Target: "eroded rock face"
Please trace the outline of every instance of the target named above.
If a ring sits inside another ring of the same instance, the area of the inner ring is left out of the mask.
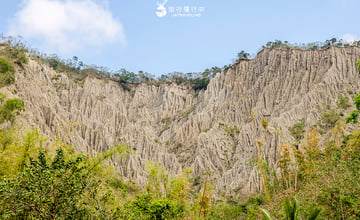
[[[57,73],[50,68],[31,59],[24,69],[18,69],[16,73],[16,84],[10,87],[8,91],[16,89],[18,97],[24,100],[26,109],[23,117],[27,124],[40,129],[51,138],[59,137],[82,152],[103,151],[119,143],[127,143],[135,152],[126,159],[113,161],[118,170],[126,177],[139,184],[145,183],[146,179],[144,167],[148,160],[156,161],[172,174],[182,171],[186,167],[192,167],[194,177],[200,175],[205,170],[213,171],[215,177],[214,184],[218,191],[228,194],[249,194],[259,190],[260,182],[256,167],[250,161],[256,158],[255,141],[261,140],[264,145],[262,149],[269,163],[275,165],[280,143],[289,143],[293,141],[287,131],[297,120],[303,117],[308,128],[318,120],[319,112],[325,103],[334,107],[339,91],[350,98],[348,91],[357,92],[360,87],[359,71],[355,68],[355,62],[360,56],[360,48],[354,47],[342,48],[332,47],[322,51],[305,51],[293,49],[264,49],[252,60],[234,64],[232,69],[217,75],[210,83],[207,90],[196,93],[190,88],[174,85],[163,85],[159,86],[143,84],[134,86],[132,92],[125,91],[118,83],[87,77],[83,89],[66,75]],[[269,127],[265,130],[261,125],[261,118],[269,118]],[[251,111],[255,112],[255,121],[251,120]]]

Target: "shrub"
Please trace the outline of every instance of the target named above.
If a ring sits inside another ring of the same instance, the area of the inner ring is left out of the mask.
[[[49,163],[44,152],[40,152],[37,159],[30,158],[30,164],[26,167],[25,171],[12,178],[5,178],[0,184],[0,194],[3,199],[0,201],[1,207],[0,213],[2,217],[9,218],[78,218],[87,216],[87,211],[84,203],[81,202],[81,198],[85,193],[87,187],[89,186],[87,177],[81,164],[82,160],[81,156],[72,160],[66,161],[62,150],[58,150],[56,155],[53,160]]]
[[[0,108],[0,123],[5,123],[3,122],[8,121],[12,123],[14,122],[16,116],[20,114],[20,112],[25,110],[23,100],[19,99],[11,99],[5,100],[6,96],[4,94],[0,93],[0,103],[2,104]]]
[[[14,67],[7,62],[4,58],[0,58],[0,88],[14,83],[15,81],[14,75],[15,71]]]
[[[196,176],[193,181],[193,186],[199,185],[201,180],[201,177],[200,176]]]
[[[127,84],[129,83],[124,82],[120,82],[121,87],[125,90],[130,92],[131,91],[131,87]]]
[[[208,85],[210,81],[210,79],[208,78],[194,78],[196,79],[191,79],[190,82],[191,85],[194,90],[202,90],[202,89],[206,90]]]
[[[351,106],[351,103],[350,105],[348,97],[345,96],[340,93],[338,97],[337,105],[339,109],[340,108],[345,109],[345,110]]]
[[[268,126],[269,119],[267,118],[263,118],[262,121],[262,127],[266,130]]]
[[[28,58],[27,60],[26,53],[24,53],[28,50],[26,49],[24,44],[20,42],[19,43],[13,44],[6,49],[8,49],[7,56],[10,59],[15,63],[21,66],[23,65],[21,64],[27,64],[28,62]]]
[[[246,215],[247,211],[246,205],[236,205],[224,204],[220,204],[218,205],[212,206],[206,219],[217,220],[221,220],[225,219],[229,220],[246,219]]]
[[[360,59],[358,59],[356,63],[356,67],[357,67],[359,71],[360,69]]]
[[[1,105],[0,112],[0,123],[2,123],[5,121],[10,121],[12,124],[14,121],[16,116],[20,114],[20,112],[25,110],[23,100],[17,99],[8,99],[2,107]]]
[[[349,116],[345,118],[346,123],[350,123],[351,122],[354,124],[356,124],[358,121],[359,110],[353,110],[352,112],[351,110],[350,116]]]
[[[79,78],[75,78],[74,81],[76,83],[81,87],[83,88],[84,86],[85,81],[87,77],[86,75],[83,77]]]
[[[232,137],[235,137],[235,135],[240,133],[240,129],[235,125],[233,127],[225,125],[219,122],[219,126],[229,135]]]
[[[237,56],[240,60],[241,58],[248,59],[250,55],[251,54],[247,53],[243,50],[241,51],[237,54]]]
[[[9,64],[4,58],[0,58],[0,73],[3,73],[10,72],[14,73],[15,71],[14,67],[10,65]]]
[[[209,127],[204,130],[205,134],[206,133],[212,129],[212,126]]]
[[[185,211],[183,207],[175,204],[174,202],[168,199],[162,199],[156,198],[151,194],[144,194],[140,195],[137,195],[135,200],[130,202],[125,205],[123,215],[124,213],[123,219],[156,219],[160,220],[165,219],[174,219],[182,217],[185,215]]]
[[[28,60],[25,53],[19,49],[17,48],[11,48],[10,53],[11,51],[11,58],[15,61],[13,62],[19,65],[26,64],[28,63]]]
[[[340,114],[335,111],[335,109],[331,109],[330,106],[327,106],[325,110],[320,114],[320,117],[319,124],[322,129],[326,131],[334,127],[336,123],[340,118]],[[359,100],[360,102],[360,99]]]
[[[354,98],[354,103],[357,109],[360,110],[360,94],[356,94],[356,96]]]
[[[293,136],[298,143],[304,136],[305,129],[304,128],[304,122],[305,122],[304,118],[301,119],[297,121],[299,122],[296,122],[293,126],[288,128],[289,131],[291,136]]]
[[[285,219],[292,220],[296,220],[297,218],[297,202],[294,198],[288,199],[290,198],[286,198],[284,203],[283,204],[284,213],[285,215]]]

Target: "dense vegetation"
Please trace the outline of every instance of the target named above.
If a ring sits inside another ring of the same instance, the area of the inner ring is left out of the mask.
[[[330,130],[331,137],[324,147],[319,145],[319,134],[316,129],[310,131],[300,145],[299,149],[294,146],[286,145],[282,145],[281,154],[278,164],[280,171],[280,177],[269,177],[276,178],[278,184],[274,185],[273,197],[273,201],[266,205],[276,219],[280,218],[284,218],[288,219],[289,210],[279,208],[284,205],[289,201],[293,201],[294,205],[293,210],[298,217],[289,219],[310,219],[314,212],[321,210],[319,214],[319,218],[326,219],[358,219],[360,216],[360,191],[358,171],[360,159],[359,155],[359,139],[360,130],[357,130],[351,134],[346,135],[344,131],[344,123],[339,121],[335,127]]]
[[[281,145],[280,157],[277,163],[280,172],[280,176],[273,172],[268,172],[267,178],[269,179],[272,198],[266,205],[259,209],[266,219],[360,219],[360,176],[358,175],[360,166],[360,129],[356,128],[352,133],[346,131],[346,123],[358,123],[358,110],[360,107],[360,94],[354,95],[354,104],[357,109],[350,112],[350,116],[341,118],[341,113],[337,113],[352,106],[343,94],[339,94],[337,104],[337,109],[332,109],[327,105],[320,114],[320,122],[316,124],[305,134],[305,120],[301,119],[288,129],[290,134],[294,137],[295,141],[292,145],[286,144]],[[326,142],[320,145],[320,134],[327,135]]]

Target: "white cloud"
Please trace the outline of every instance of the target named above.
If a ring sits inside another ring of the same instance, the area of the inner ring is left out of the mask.
[[[125,47],[126,41],[124,31],[122,24],[113,17],[111,12],[107,8],[107,1],[103,1],[103,4],[99,4],[92,0],[23,0],[21,8],[14,16],[9,23],[9,35],[20,35],[27,39],[33,39],[43,41],[48,46],[52,47],[58,51],[64,53],[90,46],[100,46],[109,43],[119,42]]]
[[[359,40],[359,38],[351,34],[347,33],[348,34],[344,34],[341,38],[346,43],[351,43],[355,41]]]

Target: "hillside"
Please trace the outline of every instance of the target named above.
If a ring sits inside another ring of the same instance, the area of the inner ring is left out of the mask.
[[[65,73],[58,73],[48,66],[29,56],[28,63],[16,68],[15,83],[0,90],[6,95],[24,100],[26,110],[19,120],[34,128],[38,128],[52,139],[59,138],[75,147],[79,152],[104,151],[120,143],[128,144],[135,153],[124,159],[111,161],[128,180],[140,185],[145,184],[147,175],[144,169],[149,160],[157,162],[173,175],[188,167],[193,169],[192,177],[204,178],[203,171],[211,171],[217,195],[246,195],[259,193],[261,186],[258,170],[252,162],[256,157],[255,142],[260,141],[267,162],[275,168],[280,150],[280,144],[296,142],[287,129],[304,117],[305,131],[317,123],[327,104],[329,109],[336,109],[340,93],[350,101],[360,87],[360,76],[355,64],[360,55],[360,48],[356,47],[341,48],[333,46],[325,50],[276,49],[266,48],[259,52],[254,59],[237,62],[228,70],[217,75],[211,81],[207,89],[196,92],[189,87],[172,84],[153,85],[144,83],[132,86],[131,91],[124,90],[117,82],[90,77],[86,78],[83,87],[76,83]],[[268,120],[268,126],[264,130],[262,123],[264,118]],[[253,110],[255,116],[254,125],[251,119]],[[348,115],[349,111],[342,113]]]

